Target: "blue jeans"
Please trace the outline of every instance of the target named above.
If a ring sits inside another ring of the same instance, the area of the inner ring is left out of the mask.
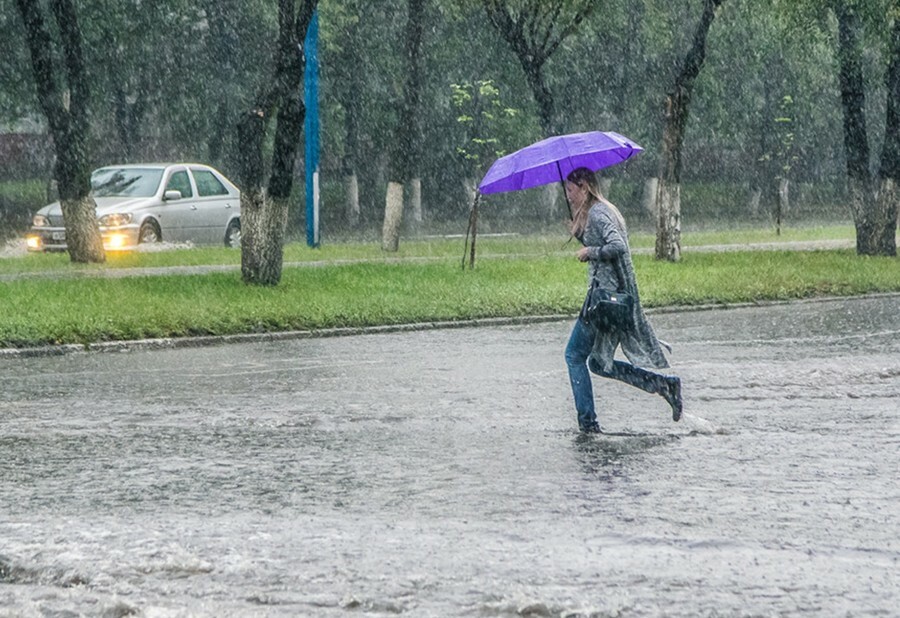
[[[583,429],[596,423],[596,417],[591,378],[587,365],[587,361],[593,346],[594,336],[590,329],[583,323],[581,319],[577,319],[570,336],[565,352],[565,356],[578,419],[579,426]]]
[[[591,379],[591,372],[604,377],[620,381],[650,393],[662,395],[668,389],[666,376],[635,366],[631,363],[615,360],[611,371],[605,371],[592,359],[588,360],[593,347],[594,336],[590,328],[585,325],[581,319],[577,319],[570,336],[565,353],[567,366],[580,428],[585,429],[597,422]]]

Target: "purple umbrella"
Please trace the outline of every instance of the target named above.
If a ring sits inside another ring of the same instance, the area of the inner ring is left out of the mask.
[[[644,149],[619,133],[595,131],[550,137],[496,160],[484,177],[479,186],[480,193],[486,194],[520,190],[562,181],[576,168],[586,167],[594,171],[623,162]]]

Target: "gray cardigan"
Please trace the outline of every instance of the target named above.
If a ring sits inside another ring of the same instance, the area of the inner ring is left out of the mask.
[[[628,244],[626,225],[623,217],[612,204],[604,200],[591,206],[581,243],[588,248],[589,268],[588,289],[594,280],[602,288],[614,291],[620,291],[615,259],[621,264],[624,278],[624,290],[634,298],[631,329],[624,331],[596,332],[592,356],[606,372],[612,369],[616,348],[620,345],[627,358],[634,364],[643,367],[664,368],[669,366],[661,345],[642,310],[631,256]]]

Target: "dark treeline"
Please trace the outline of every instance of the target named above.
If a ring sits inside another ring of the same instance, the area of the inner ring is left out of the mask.
[[[406,231],[464,230],[472,187],[496,153],[512,151],[550,133],[613,129],[643,144],[646,153],[626,167],[605,173],[609,193],[637,225],[652,228],[668,89],[675,82],[704,9],[703,0],[563,0],[553,3],[479,1],[323,0],[319,3],[322,136],[321,162],[323,235],[335,238],[378,231],[385,216],[385,195],[390,181],[420,180],[421,192],[402,213]],[[682,207],[685,225],[706,224],[716,219],[781,223],[784,218],[855,221],[848,194],[845,121],[848,92],[841,68],[841,34],[850,22],[859,50],[865,124],[872,179],[878,174],[889,104],[887,86],[898,8],[895,0],[724,0],[707,35],[704,64],[694,83],[681,156]],[[89,87],[90,167],[117,162],[192,160],[210,163],[240,182],[242,146],[237,126],[272,76],[279,26],[279,1],[190,1],[75,0],[78,15]],[[28,46],[15,0],[0,0],[0,187],[0,204],[8,210],[23,202],[33,209],[44,196],[8,188],[30,180],[45,188],[52,174],[53,150],[47,146],[48,127],[32,76]],[[493,197],[484,209],[483,225],[494,231],[549,225],[563,218],[564,208],[539,193]],[[299,149],[289,210],[289,235],[303,227],[303,149]],[[501,11],[520,19],[528,48],[518,47]],[[492,96],[454,98],[463,88],[476,93],[478,84],[490,84]],[[476,128],[466,118],[483,118],[485,103],[497,110]],[[471,153],[486,138],[493,148],[477,158]],[[65,107],[71,95],[60,82],[57,89]],[[264,139],[275,140],[273,122]]]

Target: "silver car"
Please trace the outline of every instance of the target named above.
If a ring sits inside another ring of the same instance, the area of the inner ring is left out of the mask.
[[[188,242],[196,244],[224,244],[231,247],[240,246],[240,191],[218,171],[206,165],[185,163],[181,164],[142,164],[109,166],[95,170],[91,175],[92,195],[97,205],[96,212],[105,249],[113,251],[134,249],[138,244],[160,242]],[[39,210],[33,218],[31,232],[27,236],[27,248],[32,251],[60,251],[66,249],[65,230],[60,203],[56,202]]]

